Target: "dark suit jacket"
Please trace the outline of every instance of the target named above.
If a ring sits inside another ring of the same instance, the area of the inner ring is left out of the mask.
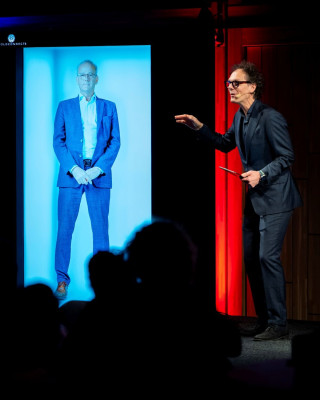
[[[223,135],[212,131],[205,125],[198,131],[199,137],[208,140],[213,144],[215,148],[223,152],[228,152],[237,147],[239,151],[244,171],[255,170],[261,170],[266,174],[266,178],[258,184],[255,188],[249,187],[248,193],[255,211],[259,215],[264,215],[288,211],[293,209],[302,205],[301,197],[291,173],[290,167],[294,161],[294,153],[286,121],[282,115],[274,109],[264,104],[256,99],[249,122],[245,139],[245,145],[246,151],[244,152],[240,144],[240,135],[241,131],[240,127],[241,115],[240,109],[236,112],[231,128]]]
[[[61,101],[58,106],[55,119],[54,128],[53,147],[60,164],[57,186],[62,187],[78,187],[79,185],[69,172],[71,168],[76,164],[83,169],[83,161],[82,157],[83,147],[83,133],[79,100],[79,97]],[[112,188],[112,181],[111,168],[117,156],[120,146],[120,136],[118,119],[116,106],[113,102],[96,97],[97,117],[97,145],[92,160],[92,166],[98,166],[105,172],[94,180],[93,184],[98,187],[105,188]]]

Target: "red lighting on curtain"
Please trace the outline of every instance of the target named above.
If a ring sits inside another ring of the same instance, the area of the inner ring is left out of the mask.
[[[215,159],[215,168],[216,172],[215,181],[215,190],[216,250],[216,307],[218,311],[231,315],[242,315],[242,182],[237,177],[227,174],[218,167],[221,166],[237,171],[242,172],[242,164],[237,149],[226,154],[216,150]],[[224,86],[224,81],[228,72],[225,60],[225,48],[221,47],[215,49],[215,106],[215,128],[217,132],[224,133],[231,124],[235,110],[229,103],[228,94]]]

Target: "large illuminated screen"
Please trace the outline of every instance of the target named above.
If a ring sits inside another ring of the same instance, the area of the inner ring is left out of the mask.
[[[109,225],[110,250],[116,252],[122,249],[134,231],[142,224],[150,222],[152,213],[151,208],[151,49],[149,45],[132,45],[128,46],[48,47],[23,48],[23,181],[24,233],[24,285],[40,282],[49,285],[54,291],[57,284],[54,265],[57,230],[57,213],[59,189],[57,183],[59,164],[53,149],[54,120],[59,101],[75,97],[80,93],[76,78],[78,65],[84,60],[91,60],[97,65],[99,81],[94,91],[98,97],[112,101],[116,104],[119,119],[121,146],[112,168],[112,185],[110,202]],[[85,195],[83,194],[72,240],[71,257],[69,272],[71,281],[67,300],[90,300],[94,295],[88,276],[88,262],[92,254],[92,233]]]

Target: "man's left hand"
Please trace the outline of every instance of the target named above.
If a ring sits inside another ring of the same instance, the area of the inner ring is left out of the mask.
[[[259,184],[260,179],[261,177],[259,171],[254,171],[252,170],[241,174],[242,180],[243,182],[247,183],[252,187],[254,187]]]
[[[100,168],[96,167],[93,167],[87,170],[86,171],[87,175],[90,177],[91,181],[98,177],[101,173],[101,172]]]

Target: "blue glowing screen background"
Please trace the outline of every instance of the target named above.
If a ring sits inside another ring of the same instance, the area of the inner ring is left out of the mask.
[[[121,147],[112,169],[113,175],[109,219],[110,250],[115,252],[122,249],[131,236],[138,227],[151,221],[152,212],[151,207],[151,49],[149,45],[126,46],[48,47],[24,48],[23,53],[23,142],[24,267],[24,286],[39,282],[47,284],[55,290],[57,282],[54,267],[54,258],[57,229],[57,211],[58,189],[56,185],[59,165],[53,150],[53,140],[54,118],[59,101],[78,96],[79,90],[76,80],[77,65],[83,60],[90,59],[97,65],[99,81],[96,87],[97,96],[116,102],[120,127]],[[84,194],[72,241],[71,256],[69,271],[71,279],[68,300],[90,300],[94,295],[88,276],[88,262],[92,254],[92,235],[86,200]]]

